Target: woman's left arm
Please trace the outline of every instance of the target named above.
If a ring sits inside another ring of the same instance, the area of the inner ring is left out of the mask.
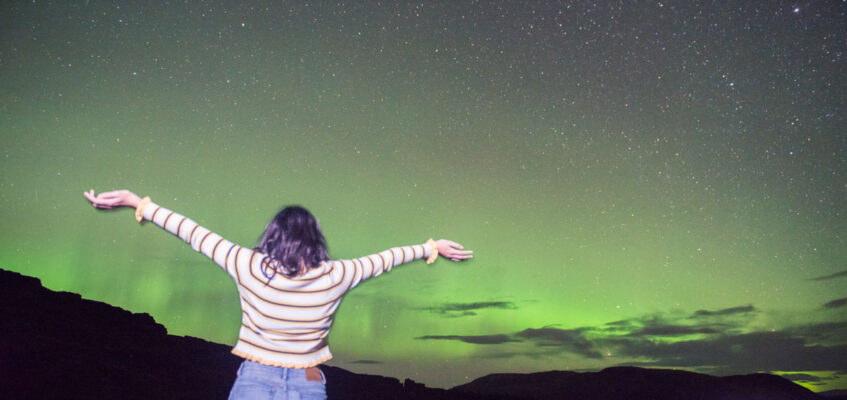
[[[427,264],[433,263],[439,255],[457,262],[473,258],[473,251],[464,249],[461,244],[445,239],[434,240],[430,239],[422,244],[408,246],[396,247],[371,255],[352,260],[341,260],[342,265],[353,270],[351,288],[363,281],[378,276],[396,266],[423,258],[427,258]]]

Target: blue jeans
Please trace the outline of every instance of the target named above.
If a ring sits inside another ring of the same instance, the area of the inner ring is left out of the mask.
[[[321,381],[311,381],[306,379],[306,369],[299,369],[269,366],[246,360],[238,368],[238,375],[229,395],[229,400],[254,400],[259,399],[266,400],[326,400],[325,379],[323,372],[320,373]]]

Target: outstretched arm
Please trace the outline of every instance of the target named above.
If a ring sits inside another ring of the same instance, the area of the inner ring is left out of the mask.
[[[83,193],[95,208],[110,209],[124,206],[136,208],[136,218],[140,223],[143,219],[147,219],[190,244],[193,249],[204,254],[214,261],[231,275],[235,276],[236,265],[243,268],[254,259],[252,250],[242,248],[201,226],[192,220],[186,217],[151,202],[149,198],[142,199],[133,192],[126,190],[120,190],[105,192],[95,195],[94,190]]]
[[[351,287],[357,286],[360,282],[379,275],[390,270],[395,266],[423,258],[427,258],[427,263],[431,264],[440,255],[454,261],[462,261],[473,257],[473,252],[469,250],[464,250],[463,246],[450,240],[442,239],[437,241],[430,239],[423,244],[399,247],[395,247],[375,254],[351,260],[341,260],[343,266],[351,271],[352,280]]]

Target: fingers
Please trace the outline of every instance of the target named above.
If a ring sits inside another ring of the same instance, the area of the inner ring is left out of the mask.
[[[116,196],[116,192],[106,192],[95,195],[93,188],[87,192],[83,193],[86,198],[91,202],[94,207],[102,209],[113,209],[120,200],[120,196]]]
[[[464,248],[461,244],[448,240],[445,239],[444,241],[454,248],[462,249]]]
[[[444,257],[454,261],[462,261],[473,257],[473,251],[469,250],[464,250],[464,248],[461,244],[445,239],[439,239],[437,242],[439,246],[439,254]]]
[[[473,258],[473,254],[448,254],[444,256],[454,261],[460,261],[468,259]]]
[[[91,190],[83,193],[86,198],[91,202],[94,207],[100,208],[98,196],[96,196],[93,189]]]
[[[454,261],[461,261],[467,259],[473,258],[473,250],[467,250],[449,249],[443,253],[444,257],[448,258]]]

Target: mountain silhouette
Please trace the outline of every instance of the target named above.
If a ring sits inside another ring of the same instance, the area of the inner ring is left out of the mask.
[[[766,374],[755,374],[740,376],[717,377],[680,370],[647,369],[632,367],[612,367],[601,371],[580,373],[563,371],[555,371],[526,374],[491,374],[450,390],[488,395],[524,396],[535,399],[561,398],[603,400],[634,399],[734,400],[782,400],[821,399],[819,395],[782,377]]]
[[[230,353],[230,347],[196,338],[171,335],[148,314],[137,314],[100,302],[83,299],[78,294],[52,291],[43,287],[38,279],[0,269],[0,399],[226,399],[241,360]],[[327,394],[330,399],[571,399],[599,400],[604,399],[767,400],[844,399],[844,396],[822,397],[781,377],[764,374],[718,377],[684,371],[619,367],[584,373],[556,371],[527,374],[492,374],[450,389],[429,388],[408,378],[402,382],[394,378],[353,373],[337,367],[321,366],[327,378]]]

